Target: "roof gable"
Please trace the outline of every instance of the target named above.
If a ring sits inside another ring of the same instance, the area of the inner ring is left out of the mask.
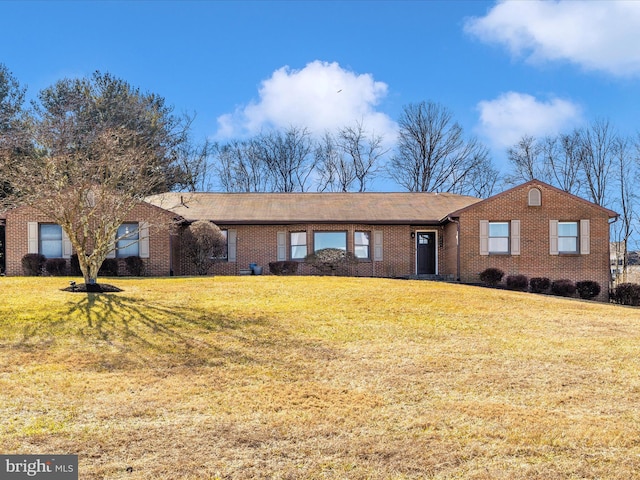
[[[610,218],[615,218],[620,215],[614,211],[598,205],[585,199],[557,188],[542,181],[534,179],[506,190],[481,201],[461,208],[450,213],[449,217],[456,218],[461,214],[474,208],[483,206],[487,203],[495,201],[518,190],[529,190],[530,187],[542,187],[553,191],[564,196],[569,200],[577,202],[600,210]]]

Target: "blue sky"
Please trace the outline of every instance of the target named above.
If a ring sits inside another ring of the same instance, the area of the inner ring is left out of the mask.
[[[632,1],[398,1],[361,1],[102,1],[70,2],[0,1],[0,59],[25,87],[31,97],[61,78],[89,76],[95,70],[111,73],[144,90],[160,94],[179,112],[197,113],[194,134],[218,140],[247,136],[269,126],[305,125],[317,133],[360,120],[391,143],[403,104],[432,100],[447,107],[469,135],[475,135],[489,147],[496,165],[505,167],[505,149],[524,134],[543,136],[573,129],[601,117],[607,118],[625,135],[640,131],[640,2]]]

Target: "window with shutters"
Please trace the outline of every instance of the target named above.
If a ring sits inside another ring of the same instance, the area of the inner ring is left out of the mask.
[[[291,254],[291,260],[303,260],[307,255],[307,236],[306,232],[291,232],[290,236]]]
[[[488,250],[490,254],[509,254],[509,222],[489,222],[488,236],[489,234],[488,243]]]
[[[558,253],[573,254],[579,253],[579,231],[578,222],[558,222]]]
[[[47,258],[59,258],[63,257],[63,240],[62,226],[55,224],[43,224],[39,224],[39,242],[38,247],[39,253]]]
[[[370,259],[370,232],[366,231],[355,231],[354,234],[354,252],[355,256],[359,259],[367,260]]]
[[[228,256],[229,248],[229,234],[228,230],[221,230],[221,232],[225,239],[225,245],[223,253],[219,256],[215,257],[215,259],[220,260],[229,260],[229,254]]]
[[[139,243],[140,235],[138,223],[125,223],[119,226],[117,233],[116,254],[117,258],[124,258],[132,256],[139,256]]]

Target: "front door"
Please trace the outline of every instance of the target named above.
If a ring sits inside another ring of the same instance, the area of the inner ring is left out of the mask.
[[[436,274],[436,232],[417,232],[417,275],[428,274]]]

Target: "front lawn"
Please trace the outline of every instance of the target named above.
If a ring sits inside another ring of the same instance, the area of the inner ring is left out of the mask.
[[[376,279],[259,276],[243,277],[136,279],[102,279],[125,290],[114,294],[85,294],[62,292],[69,278],[0,278],[0,453],[78,453],[81,479],[421,479],[630,479],[640,472],[640,309],[443,283]]]

